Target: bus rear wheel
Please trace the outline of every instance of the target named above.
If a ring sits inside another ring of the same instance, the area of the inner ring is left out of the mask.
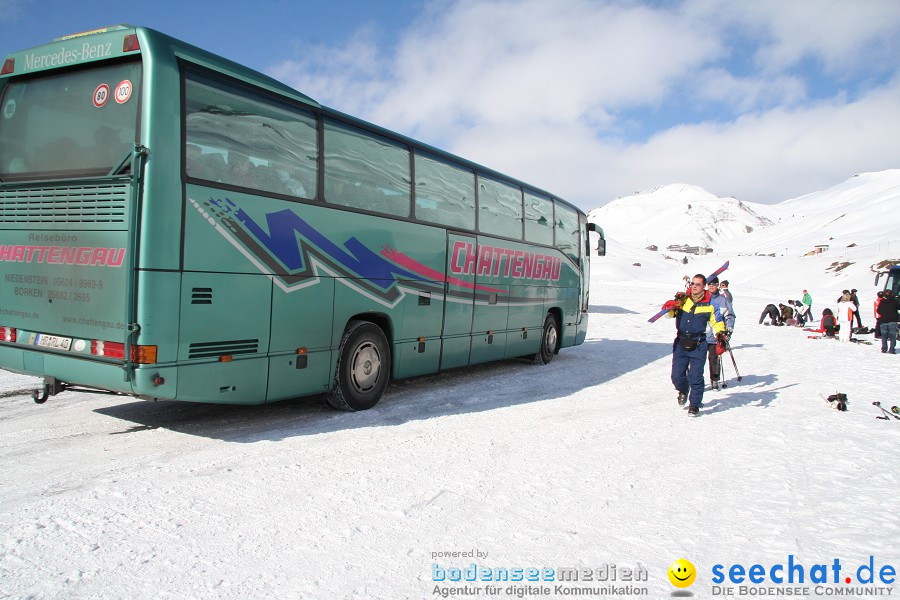
[[[368,321],[354,320],[349,323],[341,340],[333,387],[327,398],[328,403],[336,409],[351,411],[367,410],[375,406],[381,398],[388,384],[391,367],[391,358],[386,337],[379,327]]]
[[[541,336],[541,344],[539,352],[534,355],[533,359],[533,363],[537,365],[542,365],[549,364],[559,349],[559,342],[560,338],[559,327],[556,317],[553,313],[548,312],[545,318]]]

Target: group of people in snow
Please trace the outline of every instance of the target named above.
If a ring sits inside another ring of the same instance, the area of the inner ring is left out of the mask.
[[[781,303],[777,306],[774,304],[768,304],[764,309],[759,318],[759,324],[763,324],[766,318],[769,318],[772,325],[780,326],[785,325],[792,325],[803,326],[813,319],[812,312],[812,299],[810,293],[804,289],[802,300],[788,300],[787,304]]]
[[[727,280],[720,283],[716,276],[708,280],[703,274],[695,274],[684,292],[679,292],[674,299],[665,303],[662,308],[668,311],[668,316],[676,319],[677,334],[673,344],[673,357],[671,379],[678,393],[677,404],[682,407],[688,404],[688,416],[697,416],[702,403],[705,385],[704,376],[705,364],[708,363],[712,389],[718,389],[721,375],[721,355],[726,351],[734,328],[735,316]]]
[[[874,331],[875,337],[882,339],[882,352],[894,354],[898,332],[898,305],[900,299],[891,291],[878,292],[874,307],[875,329],[870,331],[862,325],[860,306],[856,288],[843,290],[837,301],[836,309],[827,308],[823,310],[818,329],[810,330],[824,334],[826,338],[837,338],[845,342],[849,342],[853,333],[867,333]],[[789,300],[787,305],[781,304],[777,307],[773,304],[768,304],[760,316],[759,323],[763,324],[768,317],[772,325],[794,325],[803,326],[812,321],[812,300],[808,290],[803,290],[803,302]]]

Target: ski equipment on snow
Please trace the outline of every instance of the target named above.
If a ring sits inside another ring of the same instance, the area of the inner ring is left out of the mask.
[[[826,400],[829,403],[830,407],[835,409],[839,411],[847,411],[847,405],[848,399],[846,394],[838,392],[827,397]]]
[[[882,411],[883,415],[875,418],[882,420],[888,420],[892,417],[897,420],[900,420],[900,416],[891,413],[886,410],[882,406],[880,401],[874,401],[872,404],[878,407]]]
[[[731,358],[736,375],[737,381],[740,382],[742,378],[737,367],[730,344],[730,342],[726,340],[726,348]]]
[[[721,386],[723,389],[728,387],[727,379],[724,375],[724,367],[723,369],[724,362],[721,355],[717,355],[717,359],[719,363],[719,369],[721,382]]]

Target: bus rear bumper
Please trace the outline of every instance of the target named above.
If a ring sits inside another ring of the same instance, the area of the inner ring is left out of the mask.
[[[89,387],[125,394],[133,394],[129,381],[125,381],[125,372],[120,365],[38,351],[3,344],[0,348],[0,368],[13,372],[56,381],[68,385],[89,385]]]
[[[334,369],[334,358],[330,350],[310,352],[301,366],[295,353],[269,357],[252,357],[226,362],[148,364],[136,365],[127,381],[123,365],[67,355],[39,351],[11,344],[0,344],[0,369],[40,378],[33,386],[44,399],[73,387],[88,393],[93,390],[132,396],[147,400],[170,400],[222,404],[259,404],[327,391]]]

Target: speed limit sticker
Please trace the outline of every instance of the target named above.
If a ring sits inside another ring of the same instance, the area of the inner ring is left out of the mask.
[[[114,96],[117,103],[122,104],[128,101],[132,94],[133,89],[132,82],[126,79],[118,83],[115,89],[115,94]]]
[[[110,89],[108,85],[104,83],[97,86],[94,91],[92,100],[95,107],[99,108],[104,106],[108,100],[110,93]]]

